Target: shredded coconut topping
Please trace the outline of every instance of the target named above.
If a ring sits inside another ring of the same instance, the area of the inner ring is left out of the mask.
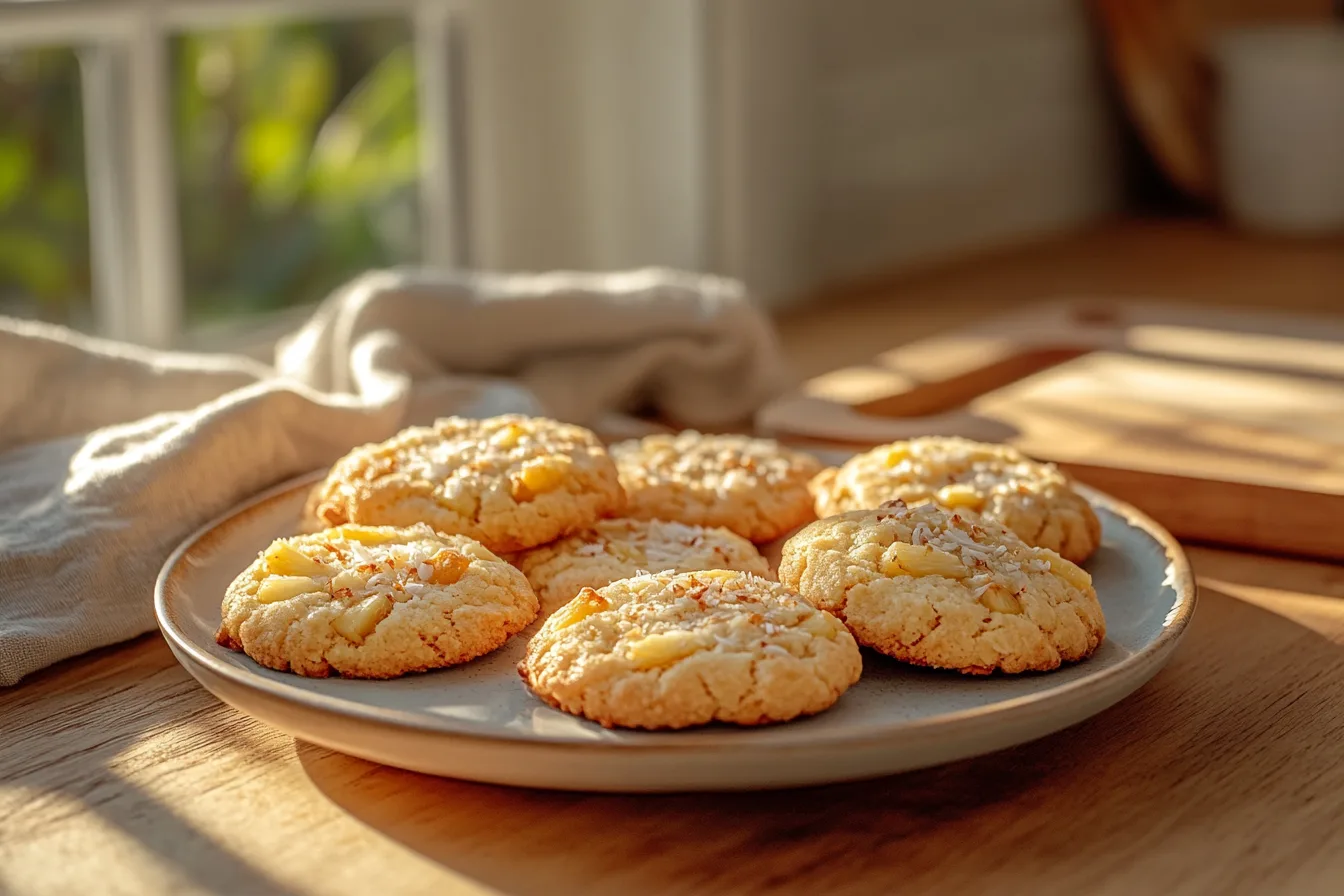
[[[992,543],[1000,537],[988,531],[984,526],[996,526],[966,512],[948,512],[932,504],[907,505],[901,499],[881,505],[878,519],[893,519],[906,522],[910,525],[909,543],[928,546],[954,556],[973,572],[964,582],[979,598],[995,582],[1016,593],[1027,585],[1027,572],[1050,572],[1049,562],[1027,555],[1032,549],[1023,543],[1019,555],[1015,557],[1008,543]]]

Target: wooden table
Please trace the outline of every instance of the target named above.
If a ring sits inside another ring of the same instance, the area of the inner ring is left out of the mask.
[[[521,791],[430,778],[347,758],[276,733],[219,703],[190,679],[156,634],[60,664],[0,694],[0,896],[106,892],[373,893],[884,892],[1342,893],[1344,881],[1344,568],[1193,548],[1202,594],[1189,634],[1170,666],[1130,699],[1073,729],[1000,754],[873,782],[755,795],[623,797]],[[984,265],[1016,267],[1018,280],[991,277],[1016,296],[1067,268],[1085,280],[1089,262],[1118,271],[1106,248],[1169,243],[1162,229],[1125,227],[898,284],[879,295],[785,320],[785,339],[806,369],[878,325],[906,327],[912,337],[958,309],[944,302],[923,312],[899,301],[984,277]],[[1330,262],[1294,246],[1273,262],[1309,286]],[[1212,253],[1201,261],[1206,279],[1238,277]],[[1238,241],[1198,232],[1193,238],[1232,253]],[[1306,305],[1316,300],[1308,288],[1295,293]]]

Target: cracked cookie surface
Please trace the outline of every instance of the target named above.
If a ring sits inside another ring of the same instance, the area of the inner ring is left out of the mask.
[[[459,535],[440,535],[424,525],[408,528],[347,525],[316,533],[275,540],[228,588],[221,607],[221,625],[216,638],[221,645],[244,652],[262,666],[312,677],[341,676],[364,678],[388,678],[462,663],[494,650],[537,618],[539,602],[522,573],[475,541]]]
[[[643,572],[686,572],[711,569],[739,570],[768,577],[772,574],[768,563],[750,541],[723,528],[710,528],[660,520],[613,519],[600,521],[590,528],[515,556],[512,561],[526,575],[540,599],[543,614],[549,614],[576,596],[584,588],[598,588]]]
[[[822,518],[853,510],[874,508],[887,501],[899,499],[909,504],[930,501],[953,510],[966,508],[1008,527],[1031,545],[1048,548],[1079,564],[1096,550],[1101,540],[1101,523],[1087,501],[1073,489],[1069,478],[1053,464],[1034,461],[1009,446],[981,443],[954,437],[926,437],[880,446],[853,457],[838,468],[824,471],[811,482],[817,516]]]
[[[747,573],[721,570],[674,574],[649,574],[619,581],[600,589],[586,589],[551,616],[532,639],[518,672],[537,696],[558,709],[588,718],[603,725],[653,729],[686,727],[716,722],[755,726],[819,712],[832,705],[861,675],[861,657],[855,641],[838,618],[817,609],[777,583]]]
[[[811,523],[784,544],[779,571],[780,581],[813,603],[840,616],[860,643],[904,662],[972,673],[1044,671],[1091,656],[1105,636],[1105,620],[1088,572],[1049,549],[1030,546],[1005,527],[965,511],[949,511],[928,503],[912,507],[897,501],[876,509],[852,511]]]
[[[773,440],[730,435],[705,435],[691,430],[674,435],[655,435],[614,445],[611,450],[630,501],[625,515],[633,518],[670,520],[694,525],[722,526],[757,543],[769,542],[812,518],[812,502],[807,483],[822,470],[822,464],[813,456],[786,448]]]
[[[319,528],[347,523],[406,526],[423,522],[440,532],[471,536],[493,551],[512,552],[540,545],[621,511],[625,501],[614,463],[598,439],[587,429],[547,419],[508,415],[481,420],[453,417],[441,419],[431,426],[408,428],[386,442],[361,446],[336,463],[309,499],[305,513]]]

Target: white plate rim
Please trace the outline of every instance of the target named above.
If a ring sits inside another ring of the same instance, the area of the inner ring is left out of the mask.
[[[805,740],[745,740],[734,730],[711,733],[702,729],[692,742],[675,732],[641,732],[638,741],[575,741],[549,735],[502,730],[487,732],[465,729],[452,718],[430,718],[413,712],[347,701],[258,675],[220,660],[192,639],[178,626],[169,610],[169,591],[185,557],[209,538],[218,538],[262,507],[315,484],[326,471],[314,471],[283,482],[234,507],[197,529],[169,555],[155,583],[154,606],[159,628],[180,660],[188,659],[229,682],[271,698],[357,721],[481,743],[522,744],[577,751],[699,752],[745,747],[758,752],[787,752],[805,746],[848,744],[858,747],[945,728],[1013,720],[1040,710],[1060,709],[1062,704],[1089,700],[1089,695],[1131,679],[1133,683],[1120,694],[1130,693],[1153,675],[1183,635],[1196,606],[1196,584],[1188,559],[1174,537],[1152,519],[1129,504],[1081,484],[1074,486],[1090,501],[1140,529],[1161,546],[1167,559],[1166,580],[1178,598],[1153,641],[1115,665],[1072,681],[976,707],[896,722],[858,732],[848,729],[810,731]]]

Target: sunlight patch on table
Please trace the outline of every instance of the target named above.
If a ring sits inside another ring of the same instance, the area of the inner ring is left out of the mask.
[[[1344,600],[1335,598],[1242,584],[1202,575],[1199,580],[1201,586],[1246,602],[1311,629],[1337,643],[1344,644]]]

